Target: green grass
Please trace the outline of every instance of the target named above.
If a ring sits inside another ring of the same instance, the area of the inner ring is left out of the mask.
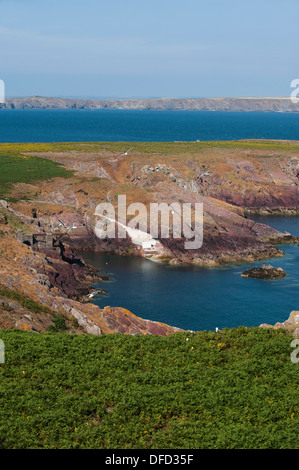
[[[24,154],[54,152],[61,152],[65,153],[69,152],[92,153],[101,151],[114,152],[118,153],[123,151],[130,147],[134,147],[131,154],[136,152],[171,155],[188,153],[195,154],[203,150],[216,148],[233,149],[258,149],[271,151],[276,150],[286,151],[299,149],[299,142],[295,143],[281,140],[261,140],[251,139],[247,140],[219,141],[204,141],[194,142],[190,141],[182,142],[73,142],[51,143],[30,143],[0,144],[0,154],[14,153],[19,155]]]
[[[5,344],[5,363],[0,365],[0,448],[102,448],[197,449],[269,448],[274,449],[298,448],[299,402],[298,390],[299,382],[298,365],[290,361],[291,339],[284,331],[241,327],[236,329],[226,329],[223,333],[203,332],[194,334],[178,333],[168,337],[109,335],[100,336],[84,335],[53,335],[1,330],[0,338]]]
[[[26,183],[35,184],[33,182],[45,180],[57,177],[61,177],[66,178],[72,175],[72,172],[67,170],[61,165],[46,159],[33,156],[23,156],[14,152],[10,152],[3,154],[0,145],[0,163],[1,167],[0,178],[0,198],[7,198],[15,183]]]
[[[0,211],[0,215],[4,216],[6,220],[9,227],[15,231],[19,230],[19,229],[26,233],[31,233],[33,228],[29,226],[24,223],[21,218],[1,207]]]
[[[66,323],[67,317],[63,314],[58,314],[54,311],[48,307],[37,302],[25,295],[12,289],[9,289],[4,286],[0,284],[0,302],[2,298],[3,299],[16,301],[20,306],[34,314],[48,314],[51,316],[51,320],[53,324],[48,327],[47,331],[53,333],[65,332],[68,328]],[[13,311],[13,308],[9,308],[9,311]],[[77,326],[74,321],[72,325]]]
[[[299,145],[282,141],[254,140],[238,140],[234,141],[211,141],[189,142],[103,142],[69,143],[62,144],[60,151],[67,152],[67,151],[90,152],[94,152],[105,151],[118,153],[123,151],[130,147],[134,147],[130,154],[138,152],[148,154],[176,155],[177,154],[196,154],[208,149],[252,149],[256,149],[274,151],[272,150],[287,151],[298,151]],[[59,146],[59,144],[54,145]]]

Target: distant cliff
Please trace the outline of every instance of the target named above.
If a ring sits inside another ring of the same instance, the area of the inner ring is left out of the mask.
[[[268,112],[299,112],[299,103],[293,103],[289,97],[279,98],[194,98],[186,99],[170,98],[148,99],[128,99],[106,100],[55,98],[35,96],[31,97],[7,98],[5,104],[0,105],[1,109],[29,109],[33,108],[40,109],[111,109],[134,110],[175,110],[198,111],[241,111],[247,112],[251,111]]]

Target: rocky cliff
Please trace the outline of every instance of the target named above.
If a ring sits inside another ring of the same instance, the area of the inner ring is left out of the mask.
[[[4,220],[0,221],[1,237],[0,282],[0,328],[11,329],[15,328],[34,332],[60,331],[78,334],[88,333],[96,335],[117,333],[128,334],[155,334],[166,336],[180,329],[156,322],[142,319],[122,307],[106,307],[102,309],[88,302],[87,294],[90,290],[90,283],[96,280],[100,280],[92,268],[86,265],[83,260],[76,256],[68,246],[61,243],[56,249],[48,250],[39,247],[35,249],[17,240],[11,232],[11,228]]]
[[[25,97],[7,98],[5,104],[1,106],[4,109],[109,109],[136,110],[162,110],[209,111],[235,111],[246,112],[250,111],[273,112],[299,112],[299,103],[293,103],[289,97],[265,98],[246,97],[242,98],[192,98],[186,99],[170,98],[148,99],[128,99],[104,100],[57,98],[35,96],[30,97]]]

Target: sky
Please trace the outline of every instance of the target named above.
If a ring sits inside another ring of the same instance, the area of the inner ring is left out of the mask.
[[[0,0],[0,77],[5,83],[6,96],[28,96],[35,95],[85,98],[224,97],[249,96],[290,96],[290,82],[299,77],[298,51],[299,47],[298,20],[299,0],[58,0]]]

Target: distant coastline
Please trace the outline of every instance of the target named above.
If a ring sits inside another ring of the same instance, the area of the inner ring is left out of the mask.
[[[299,113],[299,103],[293,103],[289,97],[268,97],[262,98],[251,97],[229,98],[165,98],[143,99],[84,99],[58,98],[35,96],[30,97],[25,97],[7,98],[4,104],[0,104],[0,109],[103,109],[126,110],[148,110],[171,111],[212,111],[235,112],[274,112],[295,113]]]

